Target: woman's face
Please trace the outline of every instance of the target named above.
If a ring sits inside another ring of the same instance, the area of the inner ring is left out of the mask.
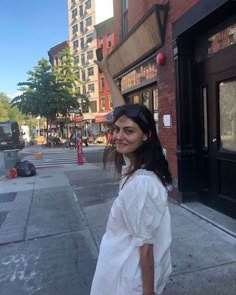
[[[115,123],[113,137],[115,143],[116,151],[122,154],[126,154],[127,155],[132,153],[140,147],[147,138],[147,137],[136,123],[127,117],[128,116],[122,115]]]

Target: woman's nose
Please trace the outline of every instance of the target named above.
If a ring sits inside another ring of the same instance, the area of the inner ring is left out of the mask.
[[[120,131],[116,132],[115,137],[116,139],[121,140],[123,137],[123,133],[120,129]]]

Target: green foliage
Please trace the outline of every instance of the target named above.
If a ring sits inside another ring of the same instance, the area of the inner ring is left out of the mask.
[[[71,108],[79,108],[78,100],[76,96],[72,94],[70,87],[71,83],[57,77],[48,61],[44,58],[39,61],[37,66],[33,68],[33,70],[28,72],[29,77],[27,82],[22,82],[18,84],[22,93],[22,94],[14,98],[12,102],[12,106],[17,106],[22,113],[26,114],[30,114],[36,117],[37,116],[45,117],[49,120],[54,120],[57,114],[62,114],[60,115],[66,116]]]
[[[0,93],[0,121],[4,121],[13,120],[17,121],[20,123],[23,121],[24,117],[23,115],[16,106],[12,107],[11,108],[10,98],[6,95],[4,93]]]

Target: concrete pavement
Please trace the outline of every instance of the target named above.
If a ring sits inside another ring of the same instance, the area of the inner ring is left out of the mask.
[[[39,169],[36,177],[9,179],[2,177],[0,183],[0,294],[6,295],[37,294],[47,295],[51,294],[88,295],[101,239],[104,232],[110,208],[118,191],[118,180],[112,170],[105,174],[98,165],[87,163],[81,166],[71,165],[58,168]],[[236,294],[236,239],[217,225],[195,211],[170,202],[169,204],[172,219],[173,241],[172,246],[173,272],[163,295],[231,295]],[[236,232],[235,221],[226,218],[232,232]],[[218,213],[215,211],[215,220]]]

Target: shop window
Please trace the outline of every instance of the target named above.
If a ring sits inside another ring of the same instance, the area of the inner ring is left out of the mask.
[[[230,46],[234,44],[236,44],[236,24],[232,24],[223,29],[219,32],[216,33],[212,35],[208,38],[209,44],[210,45],[208,48],[208,54],[211,54]]]
[[[132,100],[133,100],[134,105],[135,104],[138,104],[139,102],[139,95],[134,95]]]
[[[221,142],[222,148],[228,150],[236,152],[236,79],[233,80],[221,82],[219,85],[219,98],[220,120],[220,132]]]
[[[150,108],[150,102],[149,91],[146,91],[142,93],[142,104],[143,104],[148,108]]]

